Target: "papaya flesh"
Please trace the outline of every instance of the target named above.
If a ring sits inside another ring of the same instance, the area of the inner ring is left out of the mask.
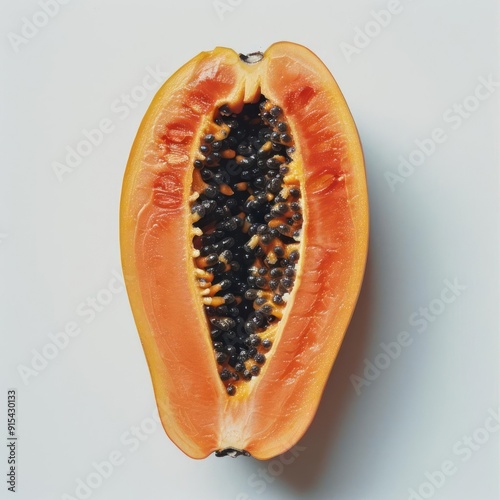
[[[324,64],[307,48],[288,42],[278,42],[262,52],[244,56],[224,47],[201,53],[176,72],[158,91],[142,122],[133,145],[123,181],[120,217],[120,239],[123,271],[133,314],[150,370],[155,396],[163,426],[170,439],[190,457],[251,455],[259,459],[268,459],[289,449],[301,438],[313,419],[356,303],[363,277],[368,244],[368,201],[362,150],[356,128],[340,89]]]

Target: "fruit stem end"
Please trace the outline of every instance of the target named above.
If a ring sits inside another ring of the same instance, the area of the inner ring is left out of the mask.
[[[245,450],[240,450],[232,448],[225,448],[227,449],[219,450],[215,451],[215,456],[217,457],[221,457],[228,456],[232,458],[236,458],[239,456],[251,456],[250,453]]]
[[[246,54],[241,54],[240,52],[239,56],[241,60],[248,64],[254,64],[259,62],[263,59],[264,55],[262,52],[252,52],[254,53]]]

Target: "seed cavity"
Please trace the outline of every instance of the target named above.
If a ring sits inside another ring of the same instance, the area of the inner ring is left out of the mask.
[[[191,221],[193,226],[193,257],[195,265],[195,276],[214,349],[214,357],[219,374],[229,396],[235,395],[239,386],[260,375],[273,343],[273,335],[269,327],[278,323],[294,286],[297,266],[300,259],[300,238],[303,221],[300,183],[294,172],[293,155],[295,151],[292,133],[281,108],[262,96],[258,102],[244,105],[240,113],[234,113],[228,104],[224,104],[216,111],[213,121],[200,139],[198,154],[193,163],[193,185],[197,186],[190,196]],[[247,56],[239,55],[245,62],[254,63],[262,59],[262,54],[254,53]]]

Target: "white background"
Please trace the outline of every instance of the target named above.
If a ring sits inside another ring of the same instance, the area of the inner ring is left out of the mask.
[[[375,23],[372,11],[387,9],[389,1],[306,1],[222,0],[218,7],[211,0],[186,2],[71,0],[24,42],[18,40],[27,19],[43,24],[43,11],[37,1],[3,2],[0,13],[1,48],[0,309],[1,346],[0,436],[6,436],[6,390],[18,390],[18,493],[13,496],[1,480],[0,498],[39,500],[89,497],[93,500],[180,499],[287,499],[396,500],[410,498],[412,488],[424,499],[498,499],[499,435],[490,416],[498,409],[498,202],[498,83],[481,102],[472,97],[481,77],[498,82],[498,6],[495,1],[403,0],[385,27]],[[105,292],[114,273],[119,273],[118,212],[121,181],[130,147],[142,117],[155,91],[136,89],[151,68],[169,75],[198,52],[223,44],[244,53],[263,49],[278,39],[296,41],[314,50],[333,72],[352,110],[364,146],[371,207],[371,238],[367,272],[359,303],[313,424],[292,455],[266,462],[243,458],[194,461],[181,454],[151,417],[155,407],[149,375],[125,293]],[[64,163],[68,147],[75,147],[103,119],[110,119],[114,127],[80,164],[57,179],[53,164]],[[398,173],[399,155],[406,157],[437,128],[443,129],[447,139],[391,189],[386,173]],[[408,332],[412,343],[356,391],[353,376],[363,377],[367,362],[385,364],[381,343],[395,342],[402,331]],[[41,369],[32,369],[32,359],[44,351],[54,355],[48,344],[70,322],[76,322],[81,331]],[[121,458],[109,477],[99,480],[93,464],[109,460],[110,453]],[[450,305],[439,301],[446,279],[461,286]],[[93,296],[113,300],[92,317],[85,302]],[[438,487],[425,481],[447,461],[452,462],[451,476],[434,475]],[[124,93],[141,97],[134,107],[117,108]],[[452,106],[465,102],[472,110],[469,117],[459,119]],[[2,437],[0,459],[2,478],[7,469],[7,448]],[[438,314],[423,322],[420,309],[431,305]],[[131,440],[135,425],[143,428],[142,441]],[[93,489],[76,491],[79,482],[89,478]],[[359,33],[367,28],[371,35],[363,41]],[[465,444],[468,435],[482,443]],[[357,49],[350,56],[346,43]]]

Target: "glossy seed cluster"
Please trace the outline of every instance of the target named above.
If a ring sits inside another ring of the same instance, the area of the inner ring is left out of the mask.
[[[195,234],[193,241],[197,280],[209,325],[220,377],[225,383],[228,395],[234,395],[239,381],[258,376],[272,343],[265,335],[267,328],[279,320],[294,285],[302,224],[301,193],[299,183],[290,168],[294,150],[292,137],[281,109],[263,98],[259,103],[245,105],[240,113],[236,114],[226,105],[220,107],[209,132],[202,138],[199,157],[194,161],[194,185],[204,187],[193,193],[191,210]]]

